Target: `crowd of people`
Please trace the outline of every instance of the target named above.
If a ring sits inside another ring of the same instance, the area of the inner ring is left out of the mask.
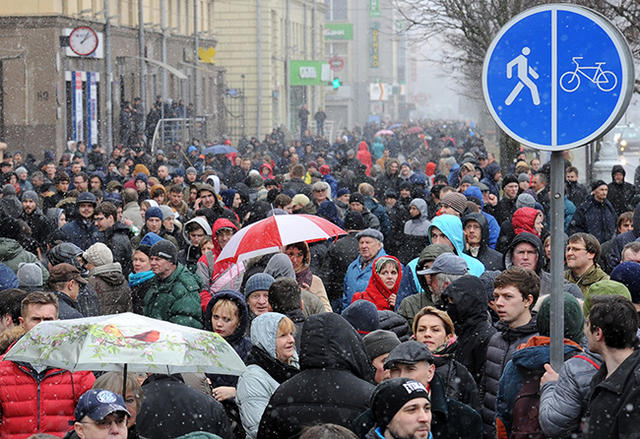
[[[588,188],[579,182],[579,170],[566,159],[565,240],[550,242],[549,164],[523,150],[512,163],[499,163],[472,126],[456,121],[423,121],[385,126],[375,124],[344,131],[332,142],[305,129],[299,139],[291,140],[278,128],[261,140],[242,138],[229,154],[204,154],[209,143],[169,144],[151,156],[142,137],[107,152],[71,141],[60,158],[46,150],[42,161],[7,147],[0,162],[0,352],[8,352],[16,341],[41,322],[130,312],[219,334],[247,365],[241,376],[214,374],[129,374],[123,396],[123,373],[77,372],[3,359],[0,363],[0,438],[137,438],[408,438],[635,437],[640,403],[638,334],[640,302],[640,188],[625,182],[625,169],[614,165],[609,183],[597,179]],[[245,260],[222,258],[221,253],[239,230],[274,215],[315,215],[346,231],[332,240],[291,243],[275,251]],[[550,246],[563,245],[565,256],[564,297],[564,364],[559,371],[550,367]]]

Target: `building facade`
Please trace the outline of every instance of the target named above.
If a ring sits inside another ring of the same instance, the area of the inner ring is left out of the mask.
[[[163,96],[163,76],[166,77],[165,98],[173,100],[183,100],[186,105],[198,101],[197,114],[208,118],[208,137],[223,133],[225,126],[222,98],[226,88],[224,71],[209,59],[195,63],[194,21],[196,17],[200,51],[215,50],[212,16],[214,0],[143,0],[144,54],[140,52],[138,25],[139,19],[138,0],[55,0],[32,2],[8,0],[0,3],[0,138],[8,144],[10,149],[36,153],[35,158],[40,159],[40,151],[51,149],[60,155],[68,141],[83,141],[90,145],[105,142],[107,125],[105,6],[109,6],[112,73],[111,94],[113,142],[118,143],[120,105],[142,95],[146,114],[157,96]],[[144,59],[144,81],[141,81],[141,54]],[[163,39],[166,45],[166,58],[162,54]]]
[[[306,104],[311,114],[310,120],[317,109],[324,106],[324,94],[330,87],[326,67],[323,75],[321,63],[327,65],[321,38],[326,8],[323,0],[254,0],[239,2],[235,0],[215,0],[212,18],[216,27],[217,61],[226,68],[228,85],[237,102],[226,98],[229,125],[235,125],[231,136],[236,138],[240,135],[263,137],[276,126],[283,126],[295,133],[299,131],[298,109]]]

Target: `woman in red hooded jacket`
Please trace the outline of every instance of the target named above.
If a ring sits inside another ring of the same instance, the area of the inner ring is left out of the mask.
[[[543,229],[543,213],[536,209],[529,207],[523,207],[516,210],[512,218],[512,226],[516,235],[523,232],[528,232],[540,237]]]
[[[361,141],[358,147],[358,151],[356,154],[356,158],[362,163],[366,166],[366,175],[370,177],[370,173],[372,165],[372,159],[366,141]]]
[[[358,300],[366,300],[371,302],[376,306],[378,310],[394,310],[397,292],[399,288],[402,276],[402,266],[398,259],[393,256],[388,255],[379,257],[374,261],[373,266],[372,275],[368,285],[364,292],[357,292],[353,294],[352,303]]]

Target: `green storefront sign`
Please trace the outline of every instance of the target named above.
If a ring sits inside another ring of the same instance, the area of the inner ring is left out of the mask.
[[[322,85],[327,85],[331,78],[329,65],[327,62],[319,61],[297,60],[292,60],[290,63],[290,85],[295,86]]]
[[[326,23],[324,29],[324,40],[353,40],[353,23]]]

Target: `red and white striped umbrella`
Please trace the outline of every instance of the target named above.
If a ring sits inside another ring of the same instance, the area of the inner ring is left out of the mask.
[[[279,251],[281,247],[294,243],[304,241],[308,243],[327,239],[348,233],[331,222],[315,215],[294,214],[292,215],[274,215],[243,228],[238,231],[227,243],[218,257],[216,263],[228,260],[235,262],[249,259],[258,256]]]

